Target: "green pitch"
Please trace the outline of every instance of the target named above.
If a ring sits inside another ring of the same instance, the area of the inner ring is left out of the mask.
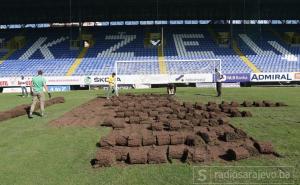
[[[101,184],[110,185],[137,185],[154,184],[173,185],[180,184],[184,185],[193,183],[193,165],[179,163],[160,165],[139,165],[124,167],[117,167],[97,169],[92,169],[89,162],[94,156],[97,149],[96,144],[100,137],[108,133],[110,128],[95,127],[91,128],[73,127],[54,128],[46,124],[51,120],[57,118],[66,112],[90,99],[94,98],[98,95],[104,95],[104,91],[76,91],[64,93],[54,93],[54,96],[62,96],[66,97],[66,103],[52,106],[46,109],[46,117],[42,118],[38,117],[30,120],[25,116],[6,121],[0,123],[0,185],[78,185],[96,185]],[[289,107],[265,108],[249,108],[253,114],[253,118],[235,118],[230,120],[232,124],[243,129],[251,136],[259,140],[271,140],[277,151],[285,157],[282,158],[259,157],[232,163],[214,163],[210,165],[224,166],[229,165],[238,166],[295,166],[295,184],[300,184],[300,88],[240,88],[224,89],[222,98],[214,97],[215,93],[214,89],[177,88],[177,98],[184,101],[193,101],[205,102],[210,101],[235,100],[240,102],[244,100],[260,100],[281,101],[287,103]],[[20,104],[32,102],[30,98],[22,98],[15,94],[0,94],[0,111],[6,110]],[[165,93],[166,89],[153,89],[149,90],[136,90],[125,92],[144,93]],[[238,180],[234,183],[247,183],[247,181]],[[276,168],[281,171],[281,167]]]

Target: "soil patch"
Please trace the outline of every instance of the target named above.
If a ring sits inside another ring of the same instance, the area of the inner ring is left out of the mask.
[[[97,99],[91,101],[81,107],[91,115],[96,116],[98,112],[105,113],[102,117],[98,119],[98,124],[102,121],[103,125],[112,127],[111,133],[107,136],[100,139],[99,144],[99,151],[104,150],[104,156],[110,153],[110,157],[106,159],[100,158],[98,153],[94,161],[94,166],[98,167],[125,164],[154,164],[170,162],[174,160],[178,160],[183,162],[196,163],[208,162],[218,160],[240,160],[259,155],[272,155],[275,153],[271,142],[257,141],[250,137],[243,131],[231,125],[229,117],[252,117],[251,112],[238,110],[241,107],[262,107],[287,106],[283,103],[273,103],[269,101],[252,101],[254,102],[244,101],[243,103],[233,102],[223,102],[220,104],[213,102],[208,102],[208,104],[196,103],[195,104],[187,102],[181,103],[169,96],[162,95],[148,94],[139,95],[127,94],[107,100]],[[90,110],[91,105],[95,109],[97,113],[93,114]]]
[[[115,114],[115,113],[114,109],[108,107],[104,107],[105,103],[107,103],[106,99],[102,98],[96,98],[94,99],[89,101],[85,103],[80,106],[73,109],[69,112],[66,113],[59,118],[50,122],[50,125],[59,127],[66,126],[97,126],[102,124],[103,126],[107,126],[117,128],[115,129],[120,129],[124,127],[124,123],[119,121],[119,120],[114,118]]]

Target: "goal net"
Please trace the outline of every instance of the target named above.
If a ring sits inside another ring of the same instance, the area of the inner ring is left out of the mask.
[[[165,61],[167,68],[167,74],[192,74],[206,74],[206,73],[210,74],[214,73],[216,67],[220,72],[221,68],[221,59],[196,59],[194,60],[167,60]]]
[[[154,60],[142,60],[120,61],[115,61],[115,69],[116,77],[122,79],[121,82],[117,82],[116,87],[118,88],[118,83],[137,84],[157,84],[178,83],[174,77],[181,75],[195,77],[203,75],[211,75],[215,73],[215,69],[222,71],[222,59],[205,59],[183,60],[167,60],[162,61]]]

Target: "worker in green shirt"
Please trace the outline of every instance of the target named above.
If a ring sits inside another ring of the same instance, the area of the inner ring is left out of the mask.
[[[48,92],[48,88],[46,84],[46,80],[43,76],[43,72],[44,71],[40,70],[38,71],[38,75],[32,78],[32,82],[30,88],[30,92],[32,96],[32,103],[30,109],[29,118],[33,118],[32,115],[33,111],[35,110],[35,106],[38,101],[40,101],[41,116],[44,116],[44,103],[45,101],[44,88],[48,94],[49,98],[51,98],[51,94]]]

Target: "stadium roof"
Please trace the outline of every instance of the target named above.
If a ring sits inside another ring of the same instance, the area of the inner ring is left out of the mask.
[[[300,0],[1,0],[0,24],[18,24],[41,23],[68,22],[75,22],[79,21],[88,22],[104,21],[125,20],[163,20],[186,19],[211,20],[240,19],[282,20],[295,19],[299,19],[299,15]]]

